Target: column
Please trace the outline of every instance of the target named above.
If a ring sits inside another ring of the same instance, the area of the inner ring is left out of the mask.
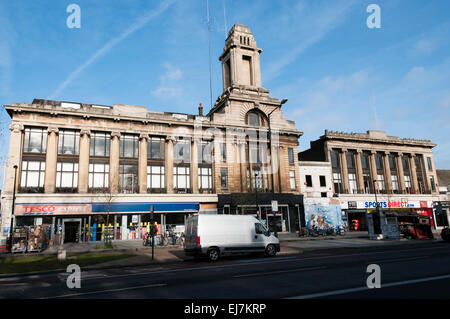
[[[191,141],[191,158],[190,165],[191,175],[190,173],[191,179],[191,187],[192,193],[196,194],[199,192],[198,187],[198,146],[199,142],[198,138],[193,137]]]
[[[247,190],[247,175],[246,154],[245,141],[238,141],[239,157],[240,170],[241,192],[246,192]]]
[[[414,194],[418,194],[419,192],[419,190],[417,176],[415,161],[415,155],[413,154],[411,154],[409,158],[410,169],[411,183],[412,189]]]
[[[79,163],[78,186],[78,193],[88,193],[88,187],[89,183],[88,179],[89,175],[89,169],[90,135],[90,130],[80,130],[80,140]]]
[[[406,192],[405,188],[404,173],[402,159],[403,154],[399,152],[396,158],[397,164],[397,169],[398,179],[399,189],[401,193],[405,193]]]
[[[139,137],[139,144],[138,173],[139,193],[147,193],[147,155],[148,149],[147,151],[148,141],[148,134],[141,133]]]
[[[120,160],[119,162],[120,146],[120,132],[115,131],[111,133],[110,156],[110,173],[109,177],[110,189],[111,193],[118,193],[119,189],[119,166]]]
[[[173,186],[173,146],[174,138],[170,136],[169,135],[166,139],[165,152],[165,181],[166,191],[169,195],[174,193]]]
[[[358,193],[364,193],[364,182],[362,166],[361,157],[362,150],[360,149],[359,148],[356,152],[356,175],[358,187]]]
[[[341,156],[341,176],[343,187],[343,192],[345,193],[349,193],[349,181],[348,176],[347,155],[347,149],[342,149],[340,154]]]
[[[377,176],[378,175],[377,172],[375,158],[376,151],[371,151],[370,154],[370,170],[371,184],[375,187],[374,191],[378,191]]]
[[[58,138],[58,127],[48,127],[47,149],[46,158],[45,176],[44,187],[45,193],[55,193],[56,183],[57,158]]]
[[[386,191],[390,193],[392,193],[392,183],[390,167],[389,158],[389,154],[391,154],[387,151],[385,151],[383,156],[384,166],[384,175]]]
[[[12,123],[9,127],[11,131],[10,136],[9,153],[8,164],[5,183],[5,193],[9,194],[13,194],[14,182],[14,174],[15,172],[14,165],[18,166],[17,170],[16,181],[16,191],[20,182],[20,174],[19,174],[21,167],[21,147],[22,133],[24,129],[24,125],[17,123]]]

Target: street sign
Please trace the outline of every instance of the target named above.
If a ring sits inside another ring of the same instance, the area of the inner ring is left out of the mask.
[[[271,202],[272,208],[272,212],[274,212],[278,211],[278,201],[276,200],[272,200]]]

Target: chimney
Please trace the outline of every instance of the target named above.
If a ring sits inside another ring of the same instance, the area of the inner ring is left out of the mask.
[[[199,116],[203,116],[203,110],[202,103],[200,103],[198,108],[199,114]]]

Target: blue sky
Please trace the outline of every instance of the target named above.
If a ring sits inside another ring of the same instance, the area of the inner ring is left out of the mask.
[[[450,1],[364,0],[346,1],[315,0],[292,1],[258,0],[250,1],[228,0],[210,0],[213,84],[213,101],[221,92],[221,67],[218,58],[224,46],[226,30],[236,23],[248,25],[255,36],[258,46],[263,49],[261,60],[263,86],[271,91],[271,96],[290,100],[283,107],[286,117],[296,121],[297,128],[305,134],[300,140],[300,150],[304,150],[327,129],[350,132],[364,132],[369,129],[384,129],[388,135],[431,140],[438,145],[434,150],[437,167],[450,169]],[[150,110],[195,113],[200,101],[209,109],[208,36],[206,22],[206,0],[126,0],[46,0],[0,0],[0,105],[16,102],[32,102],[33,98],[52,99],[111,105],[116,103],[147,106]],[[66,8],[71,2],[81,6],[81,29],[68,29]],[[381,7],[381,29],[368,29],[366,7],[373,2]],[[8,116],[2,110],[1,121],[2,127],[0,161],[7,159]]]

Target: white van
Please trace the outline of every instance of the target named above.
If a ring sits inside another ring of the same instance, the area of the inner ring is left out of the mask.
[[[275,256],[280,249],[279,239],[271,234],[259,220],[253,216],[247,215],[214,215],[198,214],[188,218],[185,225],[185,243],[184,250],[186,255],[195,257],[196,259],[202,256],[206,256],[212,261],[216,261],[221,255],[241,253],[258,252],[262,252],[269,256]]]

